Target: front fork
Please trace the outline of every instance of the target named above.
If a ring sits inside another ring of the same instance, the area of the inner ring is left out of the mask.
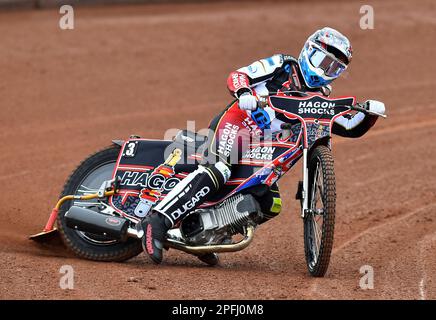
[[[302,197],[302,202],[301,217],[304,218],[306,213],[309,208],[308,207],[308,202],[309,198],[308,195],[309,191],[309,187],[308,156],[308,148],[306,147],[304,148],[303,149],[303,163],[302,167],[303,173],[303,187],[301,195]]]

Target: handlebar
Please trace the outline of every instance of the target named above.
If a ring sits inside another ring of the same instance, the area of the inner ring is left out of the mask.
[[[268,101],[266,97],[265,96],[261,96],[261,98],[260,96],[257,102],[257,107],[261,109],[262,109],[268,106]]]
[[[369,114],[368,110],[359,103],[356,104],[351,106],[349,106],[351,110],[353,110],[364,113],[365,114]]]
[[[364,107],[362,103],[356,103],[355,105],[349,106],[350,110],[353,110],[364,113],[366,115],[374,115],[379,116],[384,118],[388,117],[384,114],[381,114],[373,112],[371,112],[366,108]],[[265,96],[260,96],[258,97],[257,106],[258,108],[263,109],[268,106],[268,97],[271,95],[263,95]]]

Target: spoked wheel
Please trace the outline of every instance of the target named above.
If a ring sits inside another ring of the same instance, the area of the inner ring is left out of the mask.
[[[106,210],[108,214],[112,211],[107,203],[107,199],[98,200],[78,201],[68,201],[61,206],[58,216],[57,222],[57,226],[64,244],[73,252],[80,257],[92,260],[105,261],[124,261],[137,255],[143,250],[139,241],[133,238],[123,242],[103,236],[68,228],[64,217],[69,208],[73,205],[87,208],[104,214]],[[69,178],[64,187],[61,197],[68,195],[83,195],[96,193],[103,182],[111,179],[115,164],[121,147],[113,145],[92,155],[81,163]]]
[[[309,170],[309,185],[308,196],[309,212],[305,214],[304,223],[304,243],[306,260],[309,272],[312,276],[319,277],[323,277],[327,271],[333,244],[334,233],[336,197],[334,167],[333,158],[330,149],[322,145],[315,148],[311,156],[308,164]]]

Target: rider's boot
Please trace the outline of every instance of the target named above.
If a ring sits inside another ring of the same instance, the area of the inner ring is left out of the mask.
[[[219,264],[220,260],[218,254],[216,253],[205,253],[207,254],[198,255],[198,259],[203,262],[211,266],[215,266],[215,265]]]
[[[144,233],[142,240],[142,245],[143,249],[156,264],[161,263],[163,258],[163,251],[162,251],[165,239],[165,236],[167,232],[172,225],[169,219],[155,211],[154,211],[142,221],[142,226]]]
[[[162,263],[163,253],[162,251],[167,231],[186,216],[190,212],[210,198],[228,179],[230,175],[230,168],[222,162],[217,162],[216,164],[205,167],[200,165],[198,169],[191,173],[184,179],[175,186],[161,202],[157,204],[152,213],[144,218],[142,225],[144,232],[142,242],[144,250],[156,264]]]

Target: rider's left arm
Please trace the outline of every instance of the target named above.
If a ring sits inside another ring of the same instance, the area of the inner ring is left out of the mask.
[[[277,54],[270,57],[253,62],[251,65],[240,68],[237,70],[230,73],[227,80],[227,86],[230,93],[238,99],[243,94],[248,92],[248,93],[252,94],[252,88],[257,85],[270,79],[281,69],[285,60],[284,55],[280,54]]]
[[[361,112],[359,112],[353,115],[348,114],[340,117],[335,120],[332,127],[332,133],[340,136],[353,138],[357,138],[363,136],[376,122],[379,116],[373,115],[366,115]]]

